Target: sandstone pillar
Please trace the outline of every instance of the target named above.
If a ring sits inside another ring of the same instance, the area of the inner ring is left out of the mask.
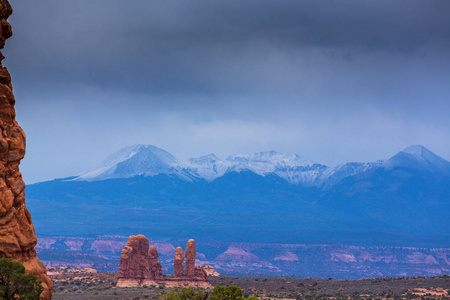
[[[15,99],[13,94],[10,74],[1,62],[4,57],[0,52],[0,256],[9,258],[21,262],[25,267],[27,272],[33,273],[41,280],[44,290],[40,299],[51,299],[53,292],[53,285],[46,273],[46,269],[43,263],[37,258],[34,246],[38,243],[30,214],[25,204],[25,185],[19,170],[19,164],[25,153],[25,136],[24,132],[15,119]],[[6,39],[12,35],[11,27],[7,20],[12,13],[12,8],[7,0],[0,0],[0,50],[4,47]]]
[[[183,251],[181,247],[177,247],[175,252],[174,265],[174,276],[175,278],[184,276],[184,255]]]
[[[185,271],[185,275],[189,277],[194,277],[195,275],[195,270],[196,250],[195,241],[192,239],[190,239],[187,244],[185,252],[185,265],[186,263]]]
[[[162,280],[163,278],[162,272],[162,268],[161,264],[158,259],[159,255],[158,251],[154,245],[153,244],[150,248],[149,253],[150,273],[150,278],[154,280]]]

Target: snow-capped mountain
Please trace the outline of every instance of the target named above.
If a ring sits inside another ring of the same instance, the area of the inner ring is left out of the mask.
[[[373,170],[378,168],[382,168],[385,162],[384,160],[379,160],[381,161],[365,163],[351,162],[339,165],[333,168],[327,168],[321,175],[319,179],[320,184],[326,187],[332,186],[347,177],[354,176],[365,172],[369,170]]]
[[[172,155],[164,150],[150,145],[135,145],[123,149],[107,158],[101,165],[75,178],[74,180],[85,181],[96,181],[117,178],[127,178],[139,175],[152,176],[163,174],[174,176],[187,181],[202,179],[210,182],[229,173],[251,172],[262,176],[275,175],[286,180],[291,184],[309,186],[332,186],[344,178],[380,168],[391,169],[395,167],[402,167],[443,172],[450,172],[450,163],[422,146],[411,146],[398,153],[389,159],[368,163],[359,163],[353,162],[342,164],[332,168],[307,160],[296,154],[286,154],[274,151],[263,152],[248,154],[234,154],[223,160],[212,154],[196,158],[192,158],[187,161],[180,161]]]
[[[448,173],[450,170],[450,162],[440,157],[429,150],[423,146],[419,145],[414,145],[406,148],[402,151],[398,153],[384,163],[385,168],[391,168],[400,166],[407,167],[412,169],[427,170],[444,173]]]
[[[262,176],[274,174],[284,179],[293,184],[297,184],[312,185],[316,184],[322,173],[327,167],[324,165],[314,163],[303,158],[296,154],[286,154],[273,151],[268,152],[262,152],[250,154],[245,154],[233,155],[227,158],[227,161],[232,162],[233,166],[229,171],[231,172],[250,171]]]
[[[74,179],[84,181],[96,181],[117,178],[127,178],[139,175],[152,176],[160,174],[173,175],[190,181],[194,179],[204,179],[209,182],[230,172],[239,172],[248,171],[263,176],[274,174],[294,184],[304,184],[313,185],[327,167],[307,160],[295,154],[286,154],[273,151],[248,154],[237,154],[229,156],[225,161],[212,154],[196,158],[192,158],[182,163],[172,155],[164,150],[150,145],[135,145],[123,149],[108,157],[101,165],[86,172]]]
[[[90,181],[94,181],[117,178],[127,178],[139,175],[153,176],[160,174],[178,174],[177,167],[179,164],[178,160],[172,155],[164,150],[151,145],[134,145],[120,150],[116,153],[110,156],[99,166],[77,177],[77,180]]]
[[[332,168],[308,161],[297,155],[271,151],[251,154],[235,154],[223,160],[212,154],[184,161],[180,161],[162,149],[152,146],[135,145],[121,150],[98,167],[76,178],[57,179],[27,186],[27,200],[40,232],[47,235],[98,235],[135,234],[137,230],[162,238],[185,238],[188,233],[206,240],[228,241],[230,237],[242,241],[289,243],[299,241],[382,245],[413,245],[450,247],[450,220],[447,215],[450,210],[450,163],[421,146],[409,147],[388,159],[370,163],[349,162]],[[52,207],[52,213],[48,214],[48,207]]]
[[[217,178],[222,176],[232,167],[232,163],[222,160],[213,154],[209,154],[198,158],[192,158],[187,162],[181,164],[180,168],[185,170],[190,173],[199,178],[202,178],[209,182]]]

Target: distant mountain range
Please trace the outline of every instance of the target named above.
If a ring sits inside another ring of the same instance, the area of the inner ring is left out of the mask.
[[[123,149],[109,157],[100,165],[81,175],[34,184],[27,187],[28,205],[32,211],[38,234],[45,235],[81,235],[146,233],[153,238],[182,238],[188,235],[199,240],[294,243],[344,243],[356,245],[450,246],[450,163],[422,146],[410,146],[389,159],[368,163],[347,163],[332,168],[309,161],[295,154],[284,154],[275,151],[232,155],[223,161],[213,154],[181,161],[162,149],[149,145],[135,145]]]
[[[387,170],[397,167],[407,167],[413,169],[450,174],[450,163],[424,147],[419,145],[410,146],[389,159],[370,163],[348,163],[339,165],[333,168],[307,160],[296,154],[286,154],[272,151],[249,154],[235,154],[223,160],[212,154],[182,162],[166,151],[151,145],[134,145],[123,149],[107,158],[101,165],[75,178],[74,180],[87,181],[95,181],[118,178],[128,178],[140,175],[151,176],[163,174],[177,177],[183,180],[192,181],[203,179],[210,182],[229,173],[235,172],[239,173],[248,171],[263,176],[274,175],[284,179],[291,184],[310,186],[334,185],[344,178],[365,172],[371,169],[383,168]]]

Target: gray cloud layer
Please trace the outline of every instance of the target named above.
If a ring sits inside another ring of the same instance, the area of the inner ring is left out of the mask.
[[[28,134],[28,154],[22,169],[29,181],[71,175],[81,171],[118,148],[134,143],[155,144],[182,158],[214,152],[222,157],[232,153],[274,149],[287,152],[294,152],[313,160],[331,165],[351,160],[367,161],[388,157],[409,144],[422,143],[445,158],[450,159],[450,100],[450,18],[450,1],[195,1],[122,1],[112,0],[42,1],[22,0],[13,4],[15,11],[11,19],[15,35],[8,42],[4,63],[13,75],[19,120]]]

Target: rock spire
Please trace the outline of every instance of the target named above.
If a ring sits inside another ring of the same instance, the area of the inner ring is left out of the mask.
[[[183,251],[181,247],[176,248],[174,262],[174,278],[177,279],[189,281],[207,281],[207,275],[205,271],[202,267],[195,267],[196,255],[196,251],[195,240],[190,239],[186,245],[185,256],[185,267],[183,270]]]
[[[177,247],[175,251],[174,264],[174,276],[176,277],[180,277],[184,276],[184,265],[183,263],[184,259],[184,255],[183,251],[181,247]]]
[[[167,277],[162,274],[162,267],[158,259],[159,255],[157,249],[152,245],[149,249],[149,241],[145,236],[141,235],[129,237],[127,245],[122,250],[120,261],[120,272],[117,287],[131,287],[157,285],[164,285],[167,287],[179,287],[190,286],[204,288],[212,288],[207,278],[207,274],[203,268],[195,266],[196,253],[195,240],[189,240],[186,249],[185,256],[181,247],[176,248],[174,260],[174,278]],[[186,256],[186,267],[184,267],[184,262]]]
[[[195,273],[195,269],[196,251],[195,241],[192,239],[190,239],[187,244],[186,246],[185,255],[185,265],[186,263],[185,270],[185,275],[189,277],[193,277]]]
[[[31,216],[25,204],[25,185],[19,170],[20,161],[25,156],[25,133],[15,119],[15,100],[12,89],[11,77],[8,71],[1,63],[4,57],[0,52],[0,257],[6,257],[21,262],[25,267],[27,272],[34,273],[41,281],[44,289],[40,299],[51,299],[53,291],[53,285],[46,273],[46,267],[36,256],[35,247],[37,240]],[[12,36],[11,25],[6,21],[12,13],[11,4],[6,0],[0,0],[0,49],[4,48],[6,39]]]

